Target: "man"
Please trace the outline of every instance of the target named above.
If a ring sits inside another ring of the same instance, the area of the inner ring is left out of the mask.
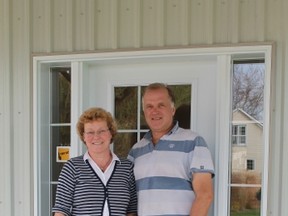
[[[129,153],[128,157],[134,164],[134,170],[136,181],[138,196],[138,215],[179,215],[206,216],[213,199],[213,191],[212,178],[214,174],[214,168],[211,155],[203,138],[190,130],[185,129],[178,127],[178,122],[174,122],[173,117],[175,113],[174,98],[171,89],[164,84],[160,83],[153,83],[146,88],[143,94],[142,101],[143,109],[146,121],[150,129],[140,141],[134,145]]]

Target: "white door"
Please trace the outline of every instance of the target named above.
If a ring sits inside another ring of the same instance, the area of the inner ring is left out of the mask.
[[[191,106],[191,129],[201,134],[207,142],[214,158],[215,154],[215,136],[216,132],[215,128],[216,114],[216,60],[196,61],[178,61],[150,62],[145,61],[132,63],[126,62],[122,62],[111,64],[91,65],[87,66],[83,72],[83,86],[86,86],[83,99],[83,110],[92,106],[99,106],[108,110],[117,118],[117,104],[115,104],[115,89],[131,89],[137,96],[132,98],[139,106],[141,102],[141,87],[153,82],[163,82],[169,85],[191,86],[191,100],[189,101]],[[135,114],[131,115],[130,119],[134,119],[135,127],[124,126],[124,123],[119,125],[118,133],[123,135],[119,142],[122,145],[117,145],[117,139],[114,143],[114,152],[121,156],[125,157],[133,144],[143,136],[146,127],[142,128],[140,105],[138,109],[134,109]],[[124,106],[118,109],[125,109],[125,102],[123,100]],[[129,92],[127,98],[123,97],[122,100],[129,98]],[[176,105],[177,103],[177,94],[176,96]],[[213,211],[211,207],[211,216]],[[123,146],[124,142],[127,146]],[[129,117],[127,117],[127,124]]]
[[[211,149],[213,156],[214,154],[215,132],[216,110],[216,93],[217,61],[212,59],[204,61],[181,61],[147,62],[147,61],[131,63],[127,62],[121,62],[112,64],[90,65],[83,70],[83,83],[85,87],[83,94],[83,109],[93,106],[99,106],[107,109],[114,114],[114,88],[121,86],[144,86],[153,82],[162,82],[171,85],[191,85],[191,129],[196,131],[202,135],[206,140]]]

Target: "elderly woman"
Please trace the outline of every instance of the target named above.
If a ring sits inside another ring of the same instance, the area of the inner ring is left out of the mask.
[[[137,211],[137,197],[132,163],[126,159],[120,159],[110,150],[110,146],[117,132],[117,127],[115,122],[110,113],[101,108],[90,108],[81,115],[77,124],[77,130],[80,138],[86,146],[87,152],[83,155],[70,159],[64,166],[60,174],[57,188],[55,205],[53,209],[54,216],[73,215],[102,215],[106,216],[127,215],[136,215]]]

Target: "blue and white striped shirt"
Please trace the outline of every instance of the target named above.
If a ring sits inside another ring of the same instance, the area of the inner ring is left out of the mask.
[[[151,132],[149,132],[137,143],[133,147],[129,153],[128,159],[134,162],[134,170],[138,195],[138,215],[185,215],[189,215],[195,196],[191,185],[192,179],[192,174],[198,172],[204,172],[214,174],[214,166],[212,160],[211,154],[204,139],[192,131],[181,128],[176,124],[172,130],[161,138],[158,143],[154,146],[152,142]]]

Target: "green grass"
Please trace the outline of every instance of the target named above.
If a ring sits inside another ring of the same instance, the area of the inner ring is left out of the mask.
[[[237,212],[231,212],[231,216],[260,216],[260,210],[258,209],[254,209],[256,210],[245,210]]]

